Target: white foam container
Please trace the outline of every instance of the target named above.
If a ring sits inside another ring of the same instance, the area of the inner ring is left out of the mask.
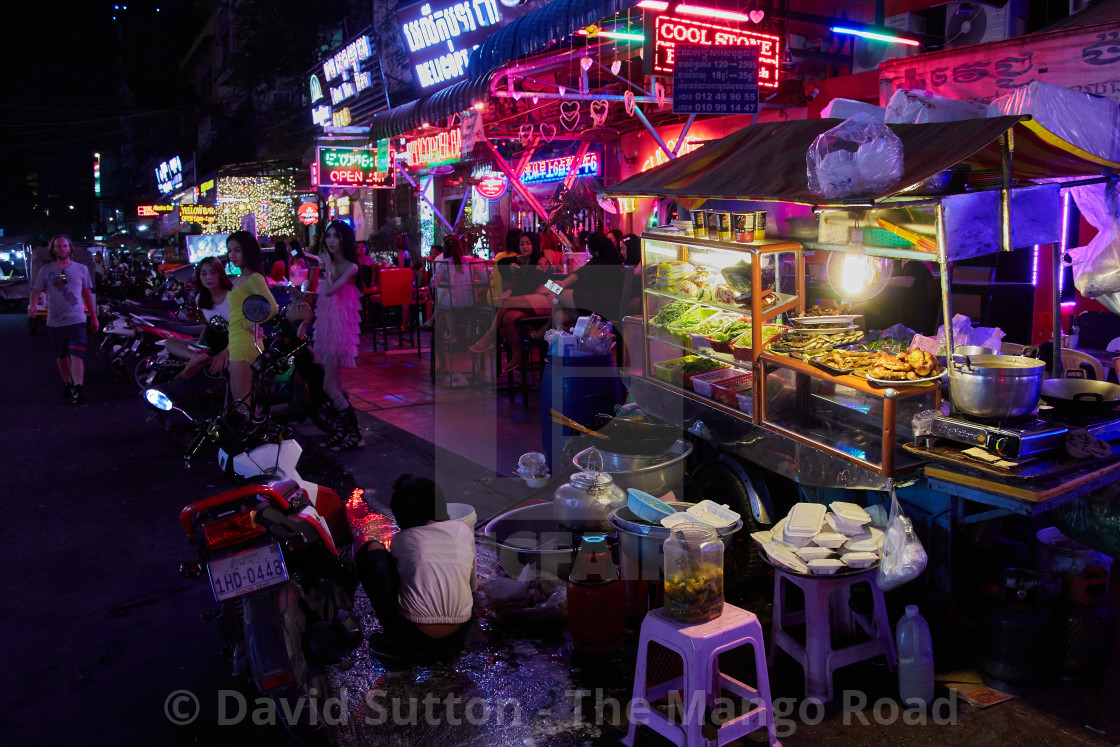
[[[830,558],[834,555],[830,549],[813,545],[808,545],[795,551],[798,556],[804,561],[809,562],[822,559]]]
[[[858,569],[868,568],[879,560],[877,553],[865,552],[849,552],[841,555],[841,560],[850,567]]]
[[[823,504],[809,503],[798,503],[793,506],[788,515],[788,521],[785,528],[785,536],[789,537],[804,538],[806,543],[811,540],[813,536],[820,532],[826,513],[826,508]]]
[[[682,525],[691,524],[705,524],[701,520],[694,516],[689,515],[687,512],[677,512],[673,514],[665,517],[660,520],[660,524],[665,527],[670,528]],[[768,537],[770,533],[766,533]]]
[[[827,559],[814,559],[809,561],[808,565],[811,572],[816,575],[832,575],[838,572],[840,569],[845,567],[845,563],[838,559],[829,558]]]
[[[733,525],[740,520],[740,515],[725,505],[719,505],[710,500],[704,500],[686,510],[688,514],[703,523],[718,529]]]
[[[818,546],[834,550],[844,545],[848,540],[847,536],[836,532],[823,532],[813,536],[813,542]]]
[[[846,523],[853,524],[864,525],[871,522],[871,516],[860,506],[856,504],[848,502],[835,501],[828,506],[835,515]]]
[[[808,565],[799,558],[789,549],[773,543],[764,547],[770,559],[780,566],[798,573],[807,574],[809,571]]]
[[[784,539],[784,529],[788,521],[788,517],[783,517],[771,527],[770,533],[776,540],[783,541]]]
[[[843,534],[846,536],[858,535],[862,533],[864,528],[862,524],[851,524],[838,517],[830,512],[826,515],[825,520],[827,524],[833,532]]]
[[[768,531],[758,531],[750,534],[750,537],[755,541],[761,545],[764,546],[773,542],[773,535]]]

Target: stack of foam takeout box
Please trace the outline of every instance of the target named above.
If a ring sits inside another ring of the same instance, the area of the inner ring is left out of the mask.
[[[845,568],[864,569],[872,567],[878,562],[884,538],[883,530],[871,526],[872,518],[860,505],[844,502],[833,502],[827,509],[823,504],[799,503],[769,531],[756,532],[751,535],[777,566],[802,574],[832,575]]]

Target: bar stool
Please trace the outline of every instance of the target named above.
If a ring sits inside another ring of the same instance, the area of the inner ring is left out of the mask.
[[[836,669],[881,655],[886,658],[889,670],[893,671],[897,656],[882,592],[876,584],[877,569],[873,568],[855,574],[839,576],[802,576],[775,567],[775,579],[770,664],[779,648],[786,652],[802,665],[805,677],[805,697],[827,702],[833,699],[832,675]],[[872,614],[869,618],[853,610],[850,603],[850,589],[857,584],[869,584],[872,597]],[[833,625],[850,638],[857,626],[870,640],[848,644],[836,649],[832,648]],[[786,607],[788,587],[791,583],[801,590],[805,600],[804,610],[791,611]],[[799,643],[789,632],[792,627],[804,624],[804,644]]]
[[[720,617],[704,623],[690,625],[674,620],[661,608],[650,611],[642,622],[632,697],[633,706],[628,733],[622,743],[633,747],[638,725],[642,723],[678,745],[714,745],[725,744],[766,726],[770,746],[780,746],[776,733],[766,662],[762,627],[755,614],[725,603]],[[703,694],[705,707],[722,697],[724,690],[752,702],[754,708],[720,725],[712,740],[704,737],[705,712],[697,712],[694,702]],[[744,645],[753,646],[757,687],[751,687],[719,671],[719,655]],[[683,675],[653,684],[648,683],[649,657],[663,647],[680,656],[683,663]],[[674,693],[680,693],[684,715],[680,724],[672,721],[648,704],[670,697]]]

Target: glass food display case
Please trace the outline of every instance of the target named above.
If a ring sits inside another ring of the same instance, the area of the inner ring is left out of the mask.
[[[734,373],[753,378],[754,363],[769,339],[785,329],[774,321],[787,311],[804,309],[804,277],[801,245],[794,242],[765,240],[749,243],[715,241],[676,234],[645,233],[643,237],[643,306],[645,333],[643,376],[659,379],[682,390],[692,389],[692,377],[724,369],[723,378],[730,379]],[[734,394],[723,403],[735,409],[736,405]]]

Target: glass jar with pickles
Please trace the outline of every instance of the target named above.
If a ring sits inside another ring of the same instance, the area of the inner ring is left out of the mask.
[[[705,622],[721,615],[724,603],[724,544],[714,529],[697,522],[673,527],[663,546],[664,564],[664,605],[666,613],[675,620],[692,624]]]

